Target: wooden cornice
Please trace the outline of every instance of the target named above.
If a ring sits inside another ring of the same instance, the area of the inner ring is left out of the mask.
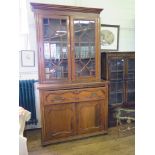
[[[104,9],[99,8],[95,8],[79,7],[73,6],[57,5],[50,4],[36,3],[30,3],[33,9],[36,10],[34,9],[45,10],[58,11],[62,11],[77,12],[90,13],[94,13],[98,14]]]

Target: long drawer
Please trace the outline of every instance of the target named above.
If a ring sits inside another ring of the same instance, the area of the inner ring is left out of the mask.
[[[43,93],[44,101],[45,101],[44,104],[51,104],[68,103],[77,102],[86,101],[97,100],[104,99],[105,97],[106,88],[104,87],[100,87],[98,88],[93,88],[77,89],[69,90],[53,91],[46,91]]]

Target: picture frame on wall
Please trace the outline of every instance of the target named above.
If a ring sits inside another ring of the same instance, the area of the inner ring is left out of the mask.
[[[115,25],[101,24],[101,50],[108,51],[118,51],[119,49],[119,35],[120,27],[119,25]]]
[[[32,50],[22,50],[21,53],[21,63],[22,67],[34,67],[35,65],[35,52]]]

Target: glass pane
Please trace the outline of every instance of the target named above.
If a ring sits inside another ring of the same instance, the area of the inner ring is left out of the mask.
[[[135,102],[135,81],[134,80],[130,80],[128,81],[127,82],[127,89],[128,87],[127,94],[127,102]]]
[[[113,59],[111,60],[110,61],[110,70],[113,71],[123,71],[124,67],[123,69],[124,65],[124,59]]]
[[[123,103],[123,93],[119,92],[120,93],[110,93],[110,104],[116,104],[114,105],[119,104]]]
[[[135,90],[135,81],[133,80],[129,80],[127,83],[128,90]]]
[[[135,79],[135,60],[133,59],[129,59],[128,62],[128,73],[127,78],[130,79]]]
[[[109,75],[110,80],[123,80],[124,78],[124,59],[111,59],[109,63],[110,63],[110,69],[109,67],[110,77]]]
[[[135,59],[128,59],[128,71],[135,71]]]
[[[118,92],[123,90],[124,88],[124,82],[123,81],[117,82],[110,81],[110,91],[113,92]]]
[[[110,79],[111,80],[123,80],[124,79],[124,75],[123,71],[121,72],[111,72]]]
[[[75,70],[76,76],[77,78],[83,76],[95,76],[95,21],[87,20],[74,20],[74,39],[75,43],[74,43],[75,61]]]
[[[127,95],[127,102],[133,102],[134,104],[135,100],[135,79],[134,81],[135,77],[135,59],[128,59],[128,73],[127,77],[128,75],[127,79],[128,77],[127,88],[128,86]]]
[[[128,92],[127,101],[128,102],[135,102],[135,92]]]
[[[59,79],[67,79],[68,77],[68,60],[67,62],[68,56],[68,51],[67,44],[68,46],[67,29],[67,19],[60,19],[44,18],[43,21],[43,31],[44,49],[45,68],[45,76],[46,80]]]
[[[135,79],[135,71],[128,71],[128,79]]]

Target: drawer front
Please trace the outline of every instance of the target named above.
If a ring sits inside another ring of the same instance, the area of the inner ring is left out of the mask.
[[[96,100],[100,100],[105,98],[106,88],[104,87],[100,87],[98,88],[90,88],[79,90],[79,94],[78,98],[79,96],[79,101],[85,101]]]
[[[55,104],[64,103],[68,103],[75,102],[76,101],[76,97],[73,91],[46,91],[48,92],[44,92],[44,104]]]

